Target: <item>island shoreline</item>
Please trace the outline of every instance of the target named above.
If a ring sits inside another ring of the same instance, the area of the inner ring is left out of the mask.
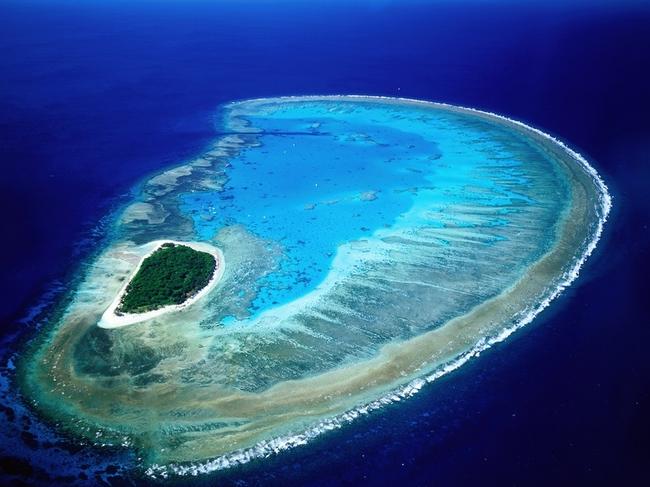
[[[97,324],[100,328],[111,329],[132,325],[153,319],[169,313],[181,311],[194,303],[210,292],[222,278],[225,266],[225,261],[222,251],[204,242],[183,242],[165,239],[149,242],[142,247],[152,247],[140,260],[138,264],[126,281],[109,306],[104,312]],[[144,261],[166,243],[170,243],[189,247],[196,251],[207,252],[215,258],[215,268],[209,283],[191,297],[179,305],[170,305],[142,313],[122,313],[118,315],[116,311],[119,306],[128,286],[140,269]]]

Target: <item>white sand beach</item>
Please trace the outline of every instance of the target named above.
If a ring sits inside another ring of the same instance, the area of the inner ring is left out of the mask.
[[[117,328],[134,324],[149,320],[163,315],[168,313],[180,311],[190,306],[210,292],[220,280],[224,272],[225,264],[223,253],[217,248],[209,244],[201,242],[182,242],[170,240],[158,240],[146,244],[146,254],[142,257],[140,261],[110,305],[103,314],[97,325],[103,328]],[[144,260],[148,257],[165,243],[172,243],[189,247],[195,250],[210,253],[216,259],[216,267],[212,277],[207,285],[196,294],[182,304],[166,306],[149,312],[135,314],[131,313],[116,314],[116,310],[119,305],[128,285],[139,270]]]

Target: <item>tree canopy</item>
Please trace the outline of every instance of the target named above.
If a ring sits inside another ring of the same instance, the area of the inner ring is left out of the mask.
[[[183,303],[208,284],[215,270],[216,262],[215,257],[206,252],[198,251],[184,245],[165,243],[144,260],[140,268],[127,287],[124,295],[117,309],[117,313],[141,313],[154,310],[169,305],[175,305]]]

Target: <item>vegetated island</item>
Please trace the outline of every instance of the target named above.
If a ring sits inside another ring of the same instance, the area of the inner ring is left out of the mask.
[[[169,241],[158,241],[147,245],[154,249],[143,257],[131,278],[106,311],[98,324],[105,328],[119,327],[151,319],[169,311],[177,311],[194,302],[207,292],[218,281],[223,271],[223,256],[218,249],[203,243],[184,243]]]
[[[164,306],[181,304],[208,284],[216,267],[216,259],[209,253],[195,250],[187,246],[166,242],[145,259],[137,273],[129,283],[116,311],[117,316],[127,313],[140,313],[155,310]]]

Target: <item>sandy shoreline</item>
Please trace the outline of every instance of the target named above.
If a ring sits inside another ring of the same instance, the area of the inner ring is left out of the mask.
[[[170,240],[157,240],[144,245],[146,253],[140,260],[137,266],[126,281],[117,295],[103,314],[97,326],[108,329],[113,328],[117,328],[134,324],[149,320],[163,315],[168,313],[180,311],[190,306],[211,291],[219,281],[223,275],[225,264],[223,253],[217,248],[206,243],[196,242],[182,242]],[[210,253],[215,259],[216,263],[216,267],[212,277],[206,286],[195,295],[180,305],[171,305],[147,312],[135,314],[131,314],[125,313],[118,316],[115,312],[125,292],[128,285],[139,270],[144,260],[165,243],[172,243],[189,247],[195,250]]]

